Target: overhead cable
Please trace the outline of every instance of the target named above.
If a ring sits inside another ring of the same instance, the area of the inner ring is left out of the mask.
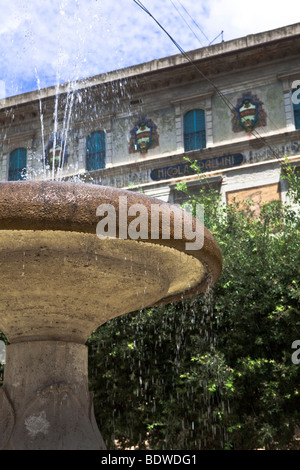
[[[203,45],[200,39],[193,30],[188,23],[179,10],[174,3],[173,0],[170,0],[170,1],[182,19],[188,27],[199,42],[202,47],[203,47]]]
[[[190,18],[195,25],[203,35],[206,39],[208,42],[209,44],[209,40],[205,33],[204,33],[198,24],[190,14],[188,11],[180,1],[181,0],[177,0],[177,1],[181,6]]]

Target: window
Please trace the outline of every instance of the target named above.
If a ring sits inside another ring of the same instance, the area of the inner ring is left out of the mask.
[[[205,113],[204,110],[194,109],[185,114],[184,119],[184,150],[188,151],[200,149],[206,147],[205,117]]]
[[[92,171],[100,169],[105,168],[105,159],[106,155],[105,150],[105,131],[99,131],[91,134],[87,137],[86,142],[86,171]]]
[[[299,104],[295,104],[293,105],[294,111],[295,128],[298,129],[300,129],[300,102]]]
[[[296,129],[300,129],[300,87],[299,87],[293,90],[293,103],[294,117],[295,127]]]
[[[9,167],[8,180],[11,181],[25,180],[26,178],[27,155],[27,150],[23,148],[19,148],[11,152],[9,160]]]

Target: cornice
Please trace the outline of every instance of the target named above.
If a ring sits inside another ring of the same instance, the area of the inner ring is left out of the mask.
[[[176,105],[183,104],[193,101],[198,100],[203,100],[209,98],[210,98],[214,95],[215,91],[214,90],[210,90],[212,91],[209,91],[201,93],[201,92],[191,95],[183,96],[174,100],[170,100],[170,103],[176,106]]]
[[[187,53],[192,62],[187,62],[186,57],[179,54],[111,72],[106,73],[74,82],[71,88],[69,83],[62,84],[58,88],[54,86],[0,100],[0,110],[41,100],[52,99],[58,94],[65,95],[70,91],[77,92],[89,89],[108,87],[115,88],[111,85],[126,81],[127,90],[131,93],[135,90],[137,83],[141,92],[146,91],[181,83],[182,81],[193,80],[202,77],[221,74],[246,67],[262,64],[290,56],[297,56],[300,51],[300,23],[269,31],[251,35],[202,48]],[[201,67],[201,74],[196,70]]]

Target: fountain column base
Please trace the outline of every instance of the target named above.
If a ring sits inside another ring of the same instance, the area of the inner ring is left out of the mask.
[[[92,395],[88,390],[88,354],[86,345],[71,342],[47,340],[43,341],[28,341],[7,345],[4,384],[0,391],[0,450],[98,450],[105,449],[105,445],[97,426],[93,410]]]

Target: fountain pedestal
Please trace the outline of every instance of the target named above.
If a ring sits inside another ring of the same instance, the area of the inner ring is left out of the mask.
[[[96,424],[93,410],[92,397],[88,390],[88,377],[87,346],[78,343],[59,341],[27,341],[8,345],[7,350],[7,357],[4,386],[0,390],[0,448],[5,449],[28,450],[32,449],[53,450],[90,450],[105,449],[105,445]]]

